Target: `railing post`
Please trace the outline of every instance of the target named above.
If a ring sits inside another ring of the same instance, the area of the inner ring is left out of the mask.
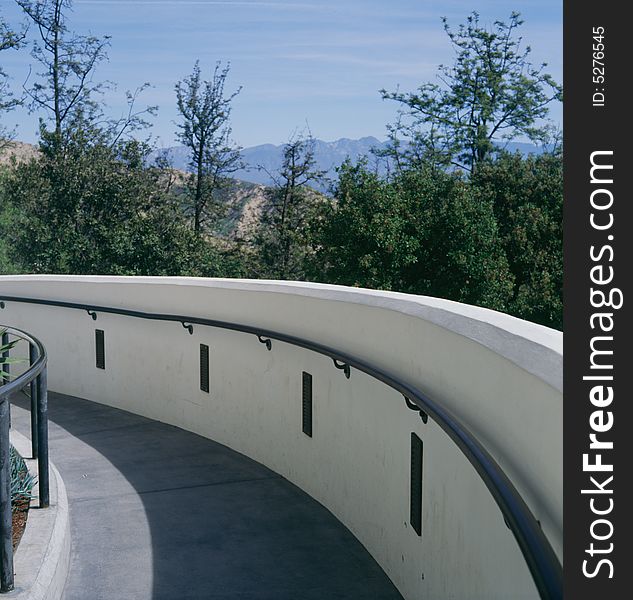
[[[48,414],[47,381],[47,368],[46,365],[37,378],[37,427],[38,449],[38,469],[39,491],[39,504],[40,508],[45,508],[49,506],[49,476],[48,453]]]
[[[37,418],[38,388],[38,378],[35,378],[30,384],[30,404],[31,434],[32,458],[35,459],[38,457],[38,439]],[[30,366],[33,366],[38,357],[36,346],[31,343],[29,347],[29,352]]]
[[[6,363],[2,365],[3,376],[0,380],[0,385],[3,385],[8,382],[8,377],[10,373],[10,365]],[[9,336],[8,332],[3,332],[2,337],[1,345],[5,346],[9,344]],[[9,358],[9,350],[5,350],[2,354],[2,358]]]
[[[0,385],[4,385],[9,383],[10,367],[10,363],[2,363],[2,369],[3,375],[0,379]],[[1,346],[8,346],[10,340],[8,332],[4,332],[2,336]],[[11,416],[10,405],[7,398],[8,408],[8,419],[9,429],[11,426]],[[9,359],[10,352],[8,349],[2,352],[2,358]]]
[[[12,531],[12,512],[10,486],[11,473],[10,458],[9,419],[9,402],[7,397],[0,401],[0,592],[7,592],[13,589],[14,585]]]
[[[4,385],[9,383],[10,367],[10,363],[2,363],[2,375],[0,378],[0,385]],[[8,346],[10,340],[8,332],[4,332],[2,335],[1,346]],[[10,353],[9,349],[2,352],[2,358],[7,359],[9,358]],[[9,428],[11,427],[11,417],[10,404],[9,407],[9,412],[8,416]]]

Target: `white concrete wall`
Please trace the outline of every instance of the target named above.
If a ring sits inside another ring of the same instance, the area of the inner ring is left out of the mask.
[[[417,414],[407,409],[400,394],[354,369],[349,380],[324,356],[274,341],[271,353],[253,335],[197,326],[192,336],[178,323],[164,323],[101,313],[95,323],[84,311],[7,302],[0,321],[30,331],[44,342],[50,355],[49,388],[126,409],[209,437],[251,457],[284,476],[329,508],[367,548],[406,598],[533,598],[538,596],[515,541],[492,498],[470,464],[435,423],[423,424]],[[46,276],[0,277],[0,295],[31,297],[217,319],[259,326],[323,343],[362,358],[407,380],[450,409],[478,436],[521,492],[558,554],[562,557],[562,333],[494,312],[437,299],[324,285],[228,280]],[[424,441],[423,533],[419,538],[409,525],[409,444],[412,430]],[[310,439],[301,432],[301,371],[314,375],[314,436]],[[199,391],[198,356],[200,342],[211,347],[211,394]],[[106,330],[106,371],[95,369],[94,328]]]

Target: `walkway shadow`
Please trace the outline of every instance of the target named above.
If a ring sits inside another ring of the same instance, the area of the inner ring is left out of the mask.
[[[401,600],[401,596],[368,552],[328,510],[276,473],[220,444],[177,428],[85,400],[53,393],[49,395],[50,427],[50,453],[67,486],[70,504],[73,544],[71,569],[64,599],[69,600],[95,600],[117,598],[124,600],[343,600]],[[29,436],[28,414],[25,410],[13,409],[13,427]],[[21,396],[14,398],[14,405],[28,411],[28,400]]]

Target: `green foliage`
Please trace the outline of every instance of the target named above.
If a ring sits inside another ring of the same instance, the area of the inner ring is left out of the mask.
[[[0,275],[13,274],[20,272],[18,268],[10,259],[9,256],[10,250],[6,233],[8,227],[12,220],[11,215],[11,207],[5,202],[0,202]],[[0,169],[0,200],[2,197],[2,190],[4,186],[3,181],[3,175]]]
[[[45,111],[47,117],[52,117],[55,134],[60,138],[68,122],[75,120],[79,112],[85,117],[100,111],[94,96],[103,90],[103,84],[94,81],[93,74],[95,67],[107,58],[106,50],[109,44],[109,37],[101,38],[79,35],[69,30],[67,24],[67,17],[72,8],[72,0],[15,0],[34,27],[39,39],[33,42],[31,55],[42,69],[26,89],[32,110]]]
[[[7,50],[20,48],[25,35],[24,31],[15,32],[0,14],[0,52]],[[4,112],[10,111],[21,103],[20,99],[15,97],[9,85],[9,78],[0,65],[0,115]],[[7,141],[11,139],[14,131],[10,131],[0,123],[0,151],[6,145]]]
[[[177,109],[181,117],[177,136],[190,153],[189,165],[191,174],[188,178],[187,193],[185,206],[193,221],[193,227],[197,234],[215,225],[223,214],[224,206],[216,201],[218,189],[229,185],[228,176],[242,166],[239,148],[232,147],[230,138],[231,132],[229,121],[232,101],[241,88],[225,98],[224,89],[230,66],[223,67],[217,62],[212,78],[203,81],[198,60],[191,75],[176,84]]]
[[[24,361],[25,360],[14,357],[10,356],[10,352],[17,344],[19,340],[16,338],[5,343],[2,342],[4,336],[7,331],[7,328],[0,328],[0,385],[9,380],[10,380],[10,375],[5,370],[9,365]]]
[[[530,47],[521,48],[521,38],[515,35],[522,22],[518,13],[512,13],[508,22],[496,21],[490,30],[480,25],[478,13],[474,12],[455,32],[449,26],[447,20],[443,18],[444,28],[455,51],[455,60],[452,66],[440,65],[438,76],[440,83],[424,83],[416,92],[410,93],[380,91],[384,99],[396,100],[402,107],[401,118],[390,128],[391,146],[390,153],[398,165],[413,166],[428,163],[441,167],[453,164],[471,171],[492,155],[495,140],[510,140],[522,135],[535,142],[543,142],[548,140],[552,128],[546,124],[539,125],[539,121],[547,116],[549,103],[562,99],[562,88],[544,71],[546,64],[535,67],[529,61]]]
[[[144,166],[149,148],[142,143],[130,141],[119,141],[114,144],[102,132],[76,121],[62,150],[57,146],[57,135],[43,133],[41,157],[16,166],[6,177],[2,191],[2,204],[11,205],[12,216],[3,231],[9,245],[9,258],[26,271],[40,273],[113,274],[137,275],[216,274],[218,251],[196,238],[188,228],[176,198],[168,192],[162,171]]]
[[[343,284],[437,296],[501,310],[506,308],[512,289],[512,278],[500,242],[492,203],[482,198],[468,183],[453,175],[433,173],[428,170],[402,172],[392,180],[383,179],[368,170],[365,164],[353,165],[345,163],[340,170],[336,201],[324,209],[324,213],[316,226],[314,241],[316,252],[312,273],[319,280]]]
[[[311,252],[309,237],[309,227],[323,198],[308,186],[321,179],[324,173],[316,169],[314,155],[314,139],[309,137],[300,136],[289,141],[284,148],[282,165],[275,179],[275,185],[267,189],[260,222],[254,237],[254,243],[256,251],[256,272],[259,277],[292,280],[300,280],[305,278],[305,263]]]
[[[414,261],[418,245],[405,201],[395,187],[369,170],[363,162],[357,165],[346,162],[340,167],[338,185],[335,193],[336,201],[323,206],[319,218],[313,225],[313,241],[316,251],[310,270],[311,277],[320,281],[382,289],[400,289],[404,286],[400,274],[403,268]]]
[[[23,459],[18,453],[12,445],[10,448],[10,463],[11,471],[10,490],[12,506],[14,510],[24,504],[30,501],[32,497],[31,492],[36,480],[34,476],[30,474]]]
[[[24,87],[30,111],[40,113],[40,127],[42,134],[47,136],[49,145],[56,144],[60,149],[72,138],[73,130],[77,123],[89,124],[106,132],[113,142],[147,127],[146,115],[156,115],[157,106],[150,106],[140,110],[135,107],[139,94],[150,85],[145,83],[132,92],[126,91],[127,112],[115,119],[107,117],[104,110],[105,106],[101,96],[112,85],[108,82],[99,82],[95,76],[96,67],[107,59],[107,50],[110,44],[110,36],[100,37],[80,35],[70,30],[67,21],[72,9],[72,0],[16,0],[35,31],[36,37],[32,44],[31,57],[41,66],[41,71],[32,77],[30,72]],[[47,127],[50,120],[53,128]]]
[[[481,192],[482,196],[493,204],[504,250],[508,258],[511,271],[515,279],[514,292],[508,308],[511,313],[521,318],[562,329],[562,300],[563,266],[562,227],[563,193],[562,159],[560,155],[547,154],[525,158],[517,154],[506,154],[493,162],[481,166],[473,176],[473,183]]]
[[[485,161],[469,180],[429,168],[402,170],[392,178],[383,178],[368,169],[364,162],[354,166],[348,162],[341,167],[335,201],[322,207],[318,219],[312,222],[312,244],[317,250],[308,267],[311,278],[320,281],[434,296],[496,309],[551,327],[562,329],[562,156],[552,154],[524,157],[503,152],[496,160]]]

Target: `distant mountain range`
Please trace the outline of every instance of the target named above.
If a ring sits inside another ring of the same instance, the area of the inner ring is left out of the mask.
[[[320,140],[315,140],[315,152],[316,168],[327,173],[326,177],[331,178],[335,177],[335,169],[348,157],[354,161],[365,155],[370,155],[372,148],[382,148],[387,144],[373,137],[365,137],[357,140],[342,138],[333,142],[327,142]],[[233,178],[258,184],[269,185],[273,183],[271,175],[278,172],[283,160],[283,145],[263,144],[242,149],[242,158],[246,166],[233,174]],[[188,150],[181,146],[175,146],[160,151],[167,152],[174,168],[182,170],[188,170],[189,156]]]
[[[337,167],[348,158],[355,162],[363,156],[369,156],[370,164],[373,159],[372,149],[384,149],[388,143],[373,137],[364,137],[357,140],[342,138],[332,142],[326,142],[319,139],[315,140],[315,151],[316,169],[326,172],[326,179],[335,180]],[[273,183],[271,176],[278,172],[283,160],[283,145],[265,144],[242,149],[243,162],[248,166],[232,174],[234,178],[241,181],[263,185],[269,185]],[[20,142],[14,142],[0,154],[0,164],[6,163],[13,154],[18,160],[25,160],[37,154],[37,146]],[[189,155],[187,149],[181,146],[176,146],[153,152],[150,156],[152,163],[158,154],[167,152],[174,168],[184,171],[188,170]],[[542,153],[542,148],[529,143],[511,142],[503,145],[510,152],[518,151],[525,155]],[[327,182],[319,187],[319,191],[327,191],[328,187]]]
[[[326,142],[319,139],[315,140],[315,157],[317,169],[325,171],[327,178],[332,179],[336,177],[336,169],[347,157],[356,162],[362,156],[371,155],[371,149],[384,149],[388,143],[371,136],[361,138],[357,140],[342,138],[332,142]],[[268,185],[273,183],[270,174],[275,174],[281,166],[283,157],[283,145],[263,144],[242,149],[242,157],[247,167],[236,172],[233,176],[237,179],[254,183]],[[168,152],[174,168],[187,171],[189,159],[187,149],[181,146],[175,146],[161,151]],[[524,154],[538,154],[542,152],[541,148],[529,143],[511,142],[503,145],[510,152],[518,151]]]

